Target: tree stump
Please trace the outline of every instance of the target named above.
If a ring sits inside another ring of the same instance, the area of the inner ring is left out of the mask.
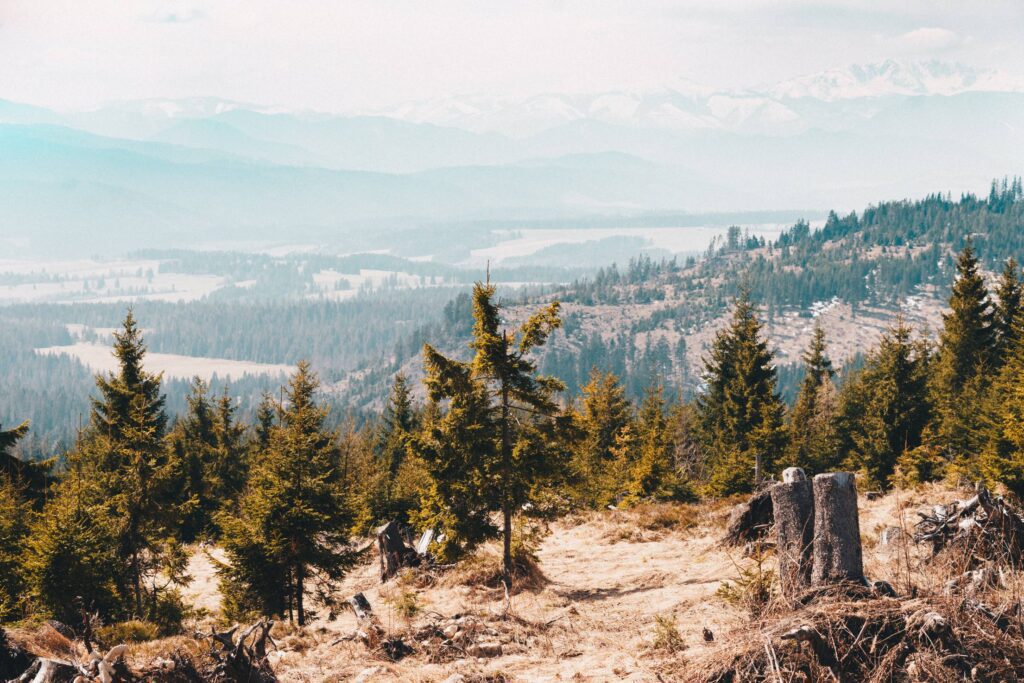
[[[853,473],[845,472],[817,474],[813,479],[814,523],[812,585],[820,586],[848,581],[864,583],[863,566],[855,481]]]
[[[398,523],[393,520],[377,529],[377,539],[380,556],[381,582],[385,582],[396,575],[401,568],[414,566],[419,563],[420,557],[415,550],[407,545],[404,540]]]
[[[780,580],[783,596],[794,597],[811,585],[811,580],[815,517],[813,487],[801,468],[788,468],[783,473],[783,482],[773,485],[770,491],[776,530]]]
[[[773,522],[772,497],[768,489],[755,493],[748,502],[737,505],[731,512],[723,544],[731,546],[737,546],[764,537]]]

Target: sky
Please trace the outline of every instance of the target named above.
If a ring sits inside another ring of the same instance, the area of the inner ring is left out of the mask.
[[[0,0],[0,98],[68,110],[93,108],[109,102],[149,98],[216,97],[284,108],[335,111],[373,110],[407,102],[467,94],[519,97],[545,92],[591,92],[627,88],[676,87],[689,81],[718,89],[753,87],[830,68],[889,59],[954,61],[1024,76],[1024,2],[917,0],[860,1],[668,0],[23,0]]]

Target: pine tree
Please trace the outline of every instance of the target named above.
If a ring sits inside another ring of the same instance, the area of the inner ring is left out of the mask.
[[[417,468],[418,463],[408,462],[408,452],[413,434],[417,428],[417,417],[412,402],[410,386],[404,374],[399,373],[394,380],[385,410],[373,442],[374,459],[363,486],[366,492],[361,501],[360,519],[356,529],[366,532],[370,526],[392,520],[407,524],[411,513],[416,504],[422,483],[409,478],[410,473]]]
[[[575,447],[572,466],[575,482],[584,503],[590,506],[604,506],[620,493],[624,483],[615,476],[617,469],[610,466],[614,458],[612,450],[623,430],[629,427],[633,419],[633,408],[619,380],[613,373],[600,371],[595,368],[591,370],[589,382],[581,389],[581,405],[575,416],[576,426],[583,432]]]
[[[107,620],[125,619],[133,615],[120,594],[123,580],[119,575],[120,553],[117,531],[108,511],[101,505],[89,503],[96,498],[95,483],[73,472],[62,483],[32,526],[24,559],[27,589],[33,603],[46,613],[65,623],[77,623],[81,618],[82,610],[97,612]]]
[[[147,349],[130,310],[120,331],[115,333],[114,353],[119,365],[117,373],[98,376],[96,380],[99,396],[92,399],[91,421],[79,447],[68,456],[72,477],[88,480],[91,485],[80,490],[91,497],[83,506],[102,508],[102,513],[91,514],[87,519],[104,519],[114,533],[118,596],[127,612],[139,618],[149,618],[157,607],[161,593],[168,584],[179,584],[188,580],[184,570],[186,559],[176,538],[180,524],[174,487],[180,475],[164,444],[167,417],[164,412],[164,398],[160,393],[161,376],[145,372],[142,364]]]
[[[250,455],[254,456],[269,449],[273,429],[275,425],[278,410],[278,406],[270,394],[264,393],[256,412],[255,437],[250,445]]]
[[[19,488],[9,474],[0,472],[0,623],[14,616],[23,599],[24,589],[24,570],[22,558],[28,534],[28,525],[32,510]]]
[[[246,427],[236,420],[236,406],[226,386],[214,407],[213,427],[214,431],[214,447],[206,474],[216,509],[227,509],[233,507],[241,494],[247,480],[249,464],[246,451],[245,437]]]
[[[972,246],[968,244],[957,259],[957,272],[949,302],[951,311],[944,315],[936,363],[931,378],[931,394],[935,412],[927,440],[941,451],[947,459],[962,466],[980,451],[982,427],[979,420],[980,413],[978,409],[991,378],[990,374],[997,340],[993,312]]]
[[[921,445],[923,432],[929,417],[927,381],[929,369],[929,352],[923,342],[914,343],[910,338],[911,332],[901,316],[883,336],[877,348],[869,355],[863,368],[848,379],[840,396],[839,421],[846,459],[849,466],[864,473],[874,485],[887,489],[899,459]]]
[[[473,537],[459,539],[471,542],[487,536],[491,529],[485,517],[490,510],[501,511],[503,550],[503,584],[510,591],[513,568],[511,548],[513,515],[529,498],[537,486],[552,474],[553,465],[559,464],[549,448],[554,439],[553,418],[558,411],[552,395],[564,387],[558,380],[536,374],[536,363],[528,357],[561,325],[557,301],[536,312],[515,332],[502,328],[494,285],[477,283],[473,292],[473,360],[469,363],[448,359],[426,344],[424,348],[426,383],[432,401],[449,401],[447,412],[420,441],[418,448],[432,477],[433,506],[449,526],[465,524],[454,508],[470,508]]]
[[[26,436],[29,430],[29,423],[25,422],[12,429],[3,430],[0,424],[0,477],[5,477],[10,480],[13,485],[22,490],[34,501],[41,500],[49,481],[48,473],[53,461],[48,461],[41,463],[28,462],[17,457],[12,451],[17,442]]]
[[[648,388],[639,412],[637,423],[638,434],[637,453],[631,465],[626,498],[627,503],[643,500],[682,500],[689,497],[689,492],[677,470],[675,462],[675,448],[665,411],[664,389],[659,383]]]
[[[1006,261],[998,283],[996,292],[997,300],[995,306],[993,325],[995,336],[994,358],[996,367],[1000,368],[1011,356],[1020,336],[1022,287],[1019,267],[1015,259],[1011,257]]]
[[[184,417],[175,423],[170,436],[170,442],[176,461],[176,468],[179,473],[179,501],[182,517],[181,536],[187,543],[211,532],[213,515],[218,506],[218,500],[212,488],[208,475],[216,445],[213,408],[208,395],[208,384],[198,377],[193,379],[189,395],[186,397],[187,411]]]
[[[280,424],[272,430],[269,449],[252,467],[248,486],[236,512],[222,512],[218,518],[230,563],[221,569],[221,588],[227,610],[236,614],[250,610],[270,615],[288,613],[301,627],[307,623],[306,594],[312,584],[321,600],[331,606],[330,591],[353,562],[345,533],[352,521],[341,490],[336,435],[325,427],[329,411],[316,402],[319,381],[306,362],[300,362],[296,374],[291,378]]]
[[[819,322],[815,326],[811,342],[803,357],[805,373],[797,398],[788,420],[788,442],[787,461],[792,465],[802,467],[811,472],[822,472],[836,464],[838,443],[834,437],[833,412],[835,405],[835,388],[831,381],[835,374],[826,352],[825,333]]]
[[[762,330],[748,291],[743,289],[736,301],[730,325],[716,335],[710,355],[705,361],[706,390],[697,401],[703,442],[711,459],[708,486],[709,493],[721,495],[752,490],[773,467],[785,447],[785,432],[783,422],[784,406],[776,390],[777,378],[771,352],[762,336]]]

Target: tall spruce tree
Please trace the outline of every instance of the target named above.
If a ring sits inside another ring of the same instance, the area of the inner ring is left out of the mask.
[[[997,339],[994,314],[973,248],[969,242],[957,259],[957,271],[949,302],[950,312],[944,315],[937,356],[931,376],[931,396],[934,407],[934,417],[926,440],[942,452],[945,458],[960,467],[968,467],[968,462],[981,450],[983,427],[978,410],[990,381]]]
[[[503,562],[503,584],[511,591],[513,568],[511,548],[513,516],[557,464],[550,447],[554,439],[553,417],[559,412],[552,395],[564,387],[557,379],[538,375],[530,353],[545,343],[551,333],[561,325],[558,302],[552,302],[533,315],[515,331],[503,328],[493,284],[476,283],[473,293],[472,361],[467,363],[446,358],[427,344],[424,348],[427,387],[432,401],[449,401],[447,412],[421,442],[420,450],[433,480],[436,508],[447,513],[449,525],[453,506],[465,504],[453,498],[452,494],[466,494],[471,486],[476,528],[485,535],[489,527],[481,518],[490,508],[500,511],[502,520]]]
[[[24,571],[22,556],[28,533],[28,524],[32,511],[22,492],[28,485],[24,479],[19,460],[8,452],[27,431],[27,424],[14,430],[0,431],[0,508],[0,623],[14,616],[21,603],[24,591]]]
[[[336,434],[327,428],[328,409],[317,403],[319,380],[304,360],[290,381],[279,425],[272,430],[269,449],[253,464],[245,494],[241,498],[237,512],[227,510],[219,515],[223,544],[230,562],[221,569],[221,589],[227,611],[235,615],[253,611],[269,615],[287,614],[301,626],[307,623],[306,593],[313,587],[321,601],[332,606],[331,591],[355,559],[347,546],[346,532],[352,521],[341,489]]]
[[[893,327],[886,331],[877,347],[867,358],[864,366],[846,381],[840,398],[839,421],[844,453],[849,466],[864,473],[874,485],[887,489],[898,460],[921,445],[923,432],[929,418],[929,407],[927,383],[929,368],[929,352],[924,342],[913,342],[910,330],[901,315]]]
[[[14,452],[14,448],[18,441],[25,437],[29,431],[29,423],[25,422],[15,427],[5,431],[0,424],[0,477],[5,476],[18,488],[34,501],[41,501],[48,482],[48,473],[53,461],[47,461],[42,463],[30,462],[17,457]]]
[[[997,287],[993,325],[995,333],[994,359],[996,365],[999,369],[1012,355],[1020,337],[1022,290],[1022,285],[1019,266],[1014,258],[1010,257],[1005,263]]]
[[[187,543],[211,532],[214,513],[218,507],[218,499],[212,488],[208,474],[217,444],[215,431],[213,407],[209,398],[207,382],[197,377],[192,380],[189,394],[186,398],[187,413],[173,425],[170,436],[170,445],[177,463],[177,469],[180,476],[178,485],[182,517],[181,536]]]
[[[184,555],[178,542],[179,511],[174,490],[180,475],[164,444],[167,419],[164,409],[164,397],[160,392],[161,376],[147,372],[142,365],[147,350],[133,315],[129,310],[120,331],[115,332],[114,354],[118,362],[118,371],[95,378],[99,395],[92,399],[91,421],[79,445],[68,457],[70,477],[84,477],[90,485],[80,487],[79,494],[91,497],[82,504],[85,508],[100,508],[82,519],[101,519],[110,526],[115,538],[115,572],[119,597],[126,612],[138,618],[149,618],[155,613],[164,587],[187,582]]]
[[[716,335],[709,357],[705,361],[706,390],[697,400],[703,442],[710,459],[708,492],[717,495],[751,491],[773,467],[784,451],[786,436],[783,422],[784,406],[776,390],[777,380],[776,370],[748,291],[744,288],[736,300],[730,324]]]
[[[811,472],[821,472],[835,465],[838,455],[838,444],[832,419],[835,406],[835,388],[832,382],[835,372],[826,353],[825,331],[818,322],[815,326],[811,342],[803,357],[805,373],[796,401],[788,419],[788,439],[787,461],[793,465],[804,468]]]

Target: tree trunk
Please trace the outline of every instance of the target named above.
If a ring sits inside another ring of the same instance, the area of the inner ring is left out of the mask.
[[[305,626],[304,597],[304,583],[303,568],[299,565],[296,569],[296,599],[298,624],[300,627]]]
[[[762,456],[759,451],[755,456],[754,479],[754,485],[756,489],[761,483],[763,475],[763,465]]]
[[[856,490],[854,475],[848,471],[815,475],[813,482],[814,506],[814,532],[812,582],[815,587],[847,581],[863,583],[864,579]]]
[[[379,552],[381,575],[381,581],[384,582],[396,575],[401,568],[418,565],[420,561],[420,557],[415,550],[407,546],[400,531],[398,523],[393,520],[377,529],[377,540]]]
[[[777,540],[777,550],[779,565],[779,574],[783,595],[791,598],[796,596],[810,585],[811,579],[815,513],[814,508],[813,486],[801,468],[787,468],[783,473],[783,482],[771,486],[771,497]]]
[[[502,388],[502,471],[503,478],[502,487],[503,543],[503,561],[502,580],[507,597],[511,595],[512,589],[512,559],[511,555],[512,513],[510,497],[511,477],[511,451],[510,412],[509,389],[503,381]],[[507,334],[503,332],[506,354],[508,345]]]

